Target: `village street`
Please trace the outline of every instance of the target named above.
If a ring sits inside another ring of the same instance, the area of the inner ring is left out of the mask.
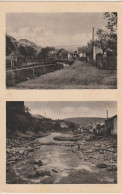
[[[26,88],[33,89],[91,89],[113,89],[117,87],[117,79],[116,70],[107,70],[99,69],[87,62],[79,61],[81,60],[76,60],[72,65],[64,68],[65,69],[58,70],[54,72],[48,73],[39,77],[34,78],[27,81],[25,81],[15,85],[15,88],[18,89]]]

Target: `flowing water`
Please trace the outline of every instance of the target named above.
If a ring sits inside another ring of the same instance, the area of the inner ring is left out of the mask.
[[[79,158],[78,152],[73,152],[72,146],[74,146],[74,141],[58,141],[53,139],[56,137],[61,137],[65,139],[66,140],[69,138],[73,138],[73,134],[52,133],[45,137],[37,139],[36,142],[39,146],[38,149],[34,149],[34,152],[30,154],[30,159],[28,160],[22,161],[17,164],[15,168],[16,174],[21,177],[21,179],[28,181],[28,183],[45,183],[43,184],[60,183],[61,178],[65,178],[74,173],[78,171],[85,171],[85,174],[95,173],[99,173],[98,171],[93,164],[88,161],[84,161]],[[40,167],[30,162],[31,160],[42,161],[42,165]],[[35,174],[36,169],[41,171],[41,175],[37,176]]]

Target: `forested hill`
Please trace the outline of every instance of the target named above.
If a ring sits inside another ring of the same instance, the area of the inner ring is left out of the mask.
[[[71,118],[67,118],[64,120],[78,124],[83,127],[87,127],[89,123],[90,125],[91,121],[93,126],[94,125],[98,122],[104,122],[105,118],[95,117],[75,117]]]
[[[6,118],[7,136],[13,135],[12,136],[21,132],[21,134],[25,134],[25,136],[29,132],[37,134],[51,132],[55,131],[58,132],[62,132],[75,131],[76,128],[77,130],[78,125],[73,123],[69,121],[61,120],[54,120],[50,118],[46,118],[41,115],[32,115],[29,113],[29,109],[25,106],[23,101],[17,102],[11,101],[6,103]]]

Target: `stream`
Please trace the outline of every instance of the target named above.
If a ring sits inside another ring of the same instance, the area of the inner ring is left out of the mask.
[[[93,182],[98,183],[96,182],[102,183],[102,181],[108,181],[109,179],[110,184],[113,180],[110,176],[103,171],[100,171],[101,169],[96,168],[95,164],[91,163],[89,160],[85,161],[79,157],[79,151],[74,152],[73,149],[74,146],[77,146],[76,142],[72,141],[67,141],[68,137],[73,139],[73,134],[65,134],[59,133],[55,132],[57,133],[52,133],[44,137],[36,139],[35,142],[38,146],[34,147],[34,151],[29,153],[28,157],[14,164],[13,168],[15,172],[16,176],[17,176],[22,180],[27,183],[32,184],[40,184],[38,183],[47,184],[52,184],[65,183],[61,181],[63,180],[67,183],[82,183],[84,180],[86,184],[87,183],[87,181],[91,183],[93,177]],[[60,137],[65,139],[65,141],[55,140],[53,139],[57,137]],[[42,161],[40,166],[38,161]],[[102,175],[100,176],[99,177],[99,182],[98,179],[98,174]]]

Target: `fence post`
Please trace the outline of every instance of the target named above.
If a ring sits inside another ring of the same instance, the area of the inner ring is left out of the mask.
[[[35,73],[34,70],[34,66],[33,69],[33,77],[35,76],[34,73]]]

